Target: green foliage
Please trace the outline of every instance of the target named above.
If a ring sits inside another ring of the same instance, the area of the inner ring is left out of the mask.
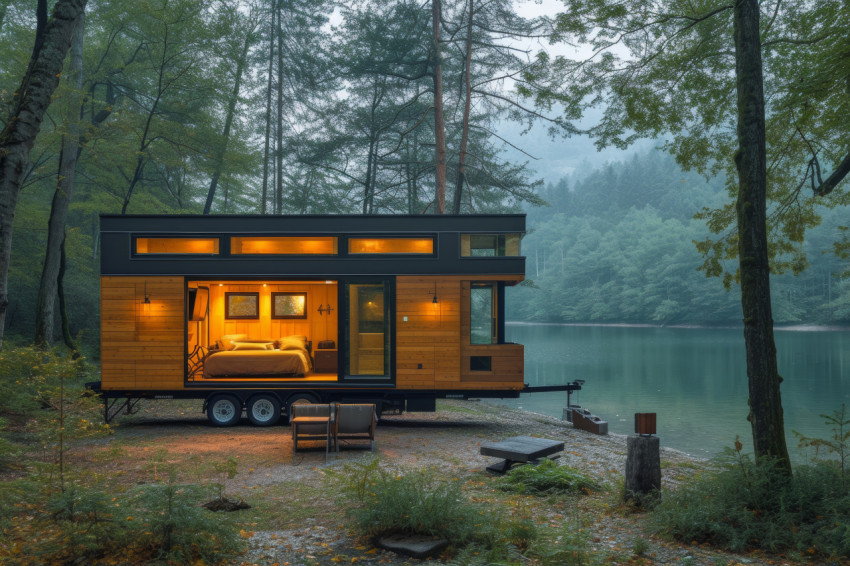
[[[598,483],[578,471],[566,466],[560,466],[554,461],[546,459],[536,465],[527,465],[518,467],[509,471],[500,487],[504,491],[541,496],[582,492],[587,493],[598,490],[600,487]]]
[[[595,137],[599,146],[625,147],[643,136],[659,140],[684,168],[712,176],[722,175],[731,201],[737,196],[737,178],[733,156],[737,147],[733,15],[732,4],[714,1],[665,3],[660,11],[657,0],[636,0],[628,3],[593,0],[566,0],[566,10],[557,16],[552,39],[582,46],[574,56],[558,56],[533,72],[560,77],[562,87],[553,92],[542,89],[522,89],[524,95],[563,103],[567,125]],[[846,203],[847,180],[841,183],[826,200],[815,195],[822,178],[848,159],[847,62],[835,38],[847,36],[848,6],[844,3],[797,3],[790,5],[777,1],[761,2],[761,47],[766,105],[767,192],[772,272],[800,272],[810,257],[800,246],[805,233],[819,224],[824,209]],[[701,215],[715,235],[699,239],[706,275],[723,276],[731,284],[738,265],[726,261],[737,257],[734,205],[713,202]]]
[[[233,456],[229,456],[226,460],[214,463],[213,466],[221,481],[212,484],[216,490],[218,499],[223,499],[225,495],[226,479],[232,479],[238,474],[238,461]]]
[[[187,563],[199,560],[207,562],[219,562],[239,552],[243,548],[238,531],[229,519],[203,509],[199,504],[204,491],[200,486],[175,484],[173,480],[166,483],[147,484],[132,491],[128,496],[127,507],[133,515],[128,515],[126,521],[134,524],[136,543],[139,547],[147,550],[152,558],[162,559],[172,562]]]
[[[360,531],[372,535],[379,535],[392,532],[430,535],[444,538],[458,547],[480,540],[483,532],[492,531],[494,524],[492,514],[482,506],[469,503],[463,495],[459,481],[447,481],[439,479],[434,471],[430,470],[400,472],[384,468],[376,459],[367,464],[346,465],[340,472],[332,472],[332,476],[342,483],[343,489],[351,501],[359,504],[349,510]]]
[[[809,438],[795,431],[793,432],[798,438],[800,448],[814,447],[815,451],[815,460],[822,458],[820,454],[822,448],[830,455],[837,459],[835,460],[824,459],[826,463],[833,462],[839,467],[843,485],[847,486],[848,466],[848,458],[850,458],[850,415],[847,410],[846,404],[842,404],[841,409],[835,411],[830,415],[824,414],[820,415],[828,426],[832,426],[830,438]]]
[[[63,491],[57,492],[48,500],[47,509],[52,515],[52,520],[45,518],[45,529],[47,536],[38,538],[41,544],[27,552],[27,556],[40,555],[47,561],[54,560],[69,560],[75,557],[92,558],[100,557],[110,551],[115,551],[132,540],[121,517],[121,509],[117,508],[106,493],[99,490],[82,488],[72,485]]]
[[[452,564],[521,564],[531,557],[543,564],[588,564],[587,541],[578,528],[565,527],[557,532],[536,524],[533,518],[497,503],[473,503],[464,494],[460,482],[455,478],[442,480],[435,470],[406,471],[386,468],[376,460],[363,464],[351,464],[327,472],[330,479],[341,486],[345,501],[349,506],[346,512],[354,518],[357,527],[362,533],[374,536],[396,532],[427,535],[444,538],[449,541],[455,554]]]
[[[217,564],[228,560],[243,550],[244,545],[238,529],[230,519],[206,510],[199,505],[203,488],[195,485],[178,485],[171,482],[139,486],[127,494],[113,495],[101,489],[73,484],[42,499],[43,486],[20,483],[3,487],[3,506],[9,497],[19,515],[23,509],[27,515],[4,526],[3,536],[8,537],[0,547],[0,561],[5,558],[34,563],[98,562],[102,558],[119,556],[124,560],[135,563],[145,563],[155,560],[178,564],[201,563]]]
[[[774,461],[766,458],[754,462],[742,453],[738,442],[735,450],[728,449],[717,463],[717,470],[708,472],[672,493],[667,493],[653,512],[653,519],[658,530],[682,541],[706,543],[737,551],[759,548],[775,552],[796,552],[806,555],[813,555],[850,557],[850,493],[837,466],[820,463],[810,466],[800,466],[790,478],[786,470]]]
[[[589,538],[582,528],[578,524],[566,523],[561,527],[551,532],[546,537],[542,536],[532,544],[529,553],[541,564],[547,566],[586,566],[594,563],[593,554],[590,550]]]
[[[709,231],[701,222],[690,217],[704,205],[718,206],[723,200],[722,187],[715,179],[707,181],[692,173],[685,173],[668,157],[656,151],[596,170],[581,179],[564,179],[541,192],[552,207],[529,211],[529,225],[534,229],[521,242],[528,276],[534,281],[534,288],[520,286],[509,289],[506,304],[508,319],[574,323],[701,324],[740,324],[740,300],[717,280],[697,271],[702,261],[697,250],[709,237]],[[806,241],[797,247],[809,258],[809,267],[801,275],[783,274],[772,277],[772,300],[774,320],[779,323],[817,322],[828,323],[850,320],[850,280],[837,277],[846,268],[842,261],[830,254],[838,227],[846,220],[839,210],[823,211],[821,225],[807,232]],[[730,270],[725,260],[719,264],[717,274]]]
[[[634,540],[633,547],[633,552],[634,556],[638,557],[642,557],[646,555],[649,549],[649,543],[643,538],[639,537]]]
[[[51,351],[46,351],[33,347],[7,348],[0,352],[0,415],[8,424],[0,429],[0,443],[8,443],[14,454],[14,442],[30,434],[50,445],[57,445],[61,434],[65,440],[101,435],[109,432],[109,426],[100,423],[100,403],[97,397],[89,395],[84,386],[86,381],[90,379],[91,367],[84,358],[73,359],[70,353],[57,348]]]

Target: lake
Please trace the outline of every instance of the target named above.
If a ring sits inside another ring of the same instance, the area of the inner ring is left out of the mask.
[[[628,434],[634,433],[634,412],[657,412],[657,432],[662,444],[701,457],[711,457],[725,447],[732,447],[737,434],[747,449],[752,445],[750,426],[746,419],[748,390],[742,329],[732,329],[578,326],[509,323],[506,327],[506,340],[525,344],[525,382],[532,386],[563,384],[579,379],[586,381],[581,392],[573,395],[573,401],[609,422],[609,432]],[[850,404],[850,331],[803,331],[777,330],[775,334],[780,374],[785,378],[781,389],[789,451],[795,460],[802,458],[793,429],[808,436],[827,437],[830,432],[819,415],[839,409],[842,403]],[[525,394],[518,399],[494,400],[490,402],[559,417],[566,404],[566,392]]]

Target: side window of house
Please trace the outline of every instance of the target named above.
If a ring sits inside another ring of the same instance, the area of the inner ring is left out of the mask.
[[[498,313],[497,302],[497,286],[493,283],[472,283],[470,290],[470,344],[494,344],[498,342],[498,327],[496,318]]]
[[[516,256],[520,256],[520,234],[515,234],[461,234],[461,257],[495,257]]]

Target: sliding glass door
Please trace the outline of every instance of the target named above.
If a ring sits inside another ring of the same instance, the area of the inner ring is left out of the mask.
[[[362,282],[347,282],[344,286],[345,312],[345,326],[343,334],[346,343],[344,358],[344,377],[349,378],[367,377],[371,379],[380,378],[391,379],[391,304],[390,281],[364,281]]]

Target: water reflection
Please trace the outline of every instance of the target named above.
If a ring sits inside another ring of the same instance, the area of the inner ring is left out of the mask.
[[[737,434],[745,444],[750,444],[750,427],[746,420],[748,391],[742,331],[738,329],[687,329],[677,328],[570,326],[509,324],[506,330],[507,340],[525,344],[525,381],[531,385],[563,384],[579,378],[587,381],[578,396],[579,403],[609,421],[609,430],[627,435],[633,432],[634,412],[654,412],[658,414],[658,432],[663,444],[700,456],[711,456],[734,442]],[[777,331],[776,336],[779,368],[784,380],[782,391],[788,444],[793,456],[799,456],[792,430],[811,436],[825,436],[829,433],[819,415],[839,408],[842,402],[850,404],[850,384],[844,373],[846,352],[850,342],[850,331],[815,332]],[[566,394],[527,394],[516,400],[497,400],[493,402],[560,417],[566,402]]]

